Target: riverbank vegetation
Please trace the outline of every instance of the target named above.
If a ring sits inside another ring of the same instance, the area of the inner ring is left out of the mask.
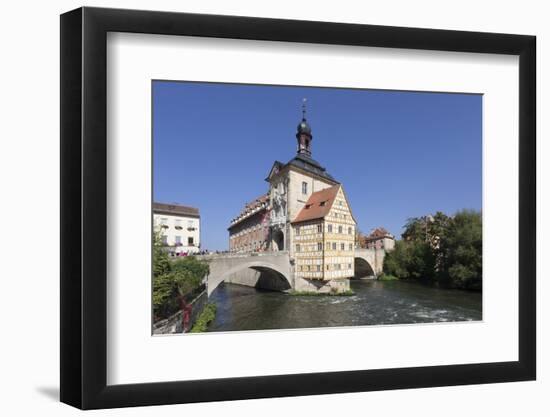
[[[384,260],[384,276],[392,276],[401,279],[413,279],[430,283],[434,283],[444,287],[477,290],[482,290],[482,219],[480,211],[463,210],[452,216],[439,212],[432,216],[409,219],[402,235],[402,240],[396,241],[395,248],[392,252],[388,252]]]
[[[399,278],[393,275],[388,274],[384,273],[378,277],[378,280],[381,281],[390,281],[399,280]]]
[[[208,326],[215,318],[216,313],[217,309],[216,304],[208,303],[203,310],[197,319],[195,323],[189,333],[199,333],[207,331]]]
[[[162,244],[160,234],[155,234],[153,248],[153,304],[154,322],[170,316],[182,308],[182,305],[190,301],[204,289],[203,279],[209,271],[208,264],[191,256],[184,257],[171,261]]]

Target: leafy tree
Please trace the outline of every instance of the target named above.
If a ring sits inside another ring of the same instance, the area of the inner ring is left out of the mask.
[[[169,257],[162,243],[162,236],[160,231],[154,233],[153,238],[153,276],[159,276],[166,273],[170,272],[171,268]]]
[[[203,278],[209,273],[209,265],[192,256],[186,257],[171,261],[162,244],[160,233],[156,233],[153,242],[153,302],[154,314],[156,318],[162,318],[167,317],[176,312],[180,306],[180,301],[201,286]]]
[[[433,216],[427,216],[407,219],[401,241],[397,241],[393,252],[387,253],[384,260],[384,273],[389,276],[393,276],[403,279],[414,279],[423,280],[457,288],[474,289],[481,290],[482,280],[482,222],[481,213],[473,211],[464,210],[457,213],[453,218],[439,211]]]
[[[443,256],[443,265],[441,279],[454,287],[473,289],[481,289],[482,285],[482,220],[481,213],[467,210],[463,210],[455,215],[450,224],[447,232],[441,242],[441,249]]]
[[[387,252],[384,259],[383,270],[385,275],[394,276],[402,279],[406,279],[410,277],[407,267],[409,263],[409,257],[408,242],[401,240],[395,242],[395,247],[391,252]]]
[[[384,274],[397,277],[403,279],[412,279],[427,280],[431,281],[435,279],[435,256],[429,244],[425,242],[417,241],[407,241],[401,240],[396,242],[394,250],[387,253],[384,259]]]

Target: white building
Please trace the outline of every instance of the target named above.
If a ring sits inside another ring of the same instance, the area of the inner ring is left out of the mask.
[[[185,253],[190,254],[200,251],[200,214],[197,208],[175,204],[153,203],[153,219],[155,231],[160,231],[163,243],[171,254],[177,255]]]

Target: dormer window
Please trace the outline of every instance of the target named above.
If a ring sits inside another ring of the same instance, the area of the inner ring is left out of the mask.
[[[320,201],[320,206],[325,206],[326,205],[326,201],[322,201],[321,203]]]

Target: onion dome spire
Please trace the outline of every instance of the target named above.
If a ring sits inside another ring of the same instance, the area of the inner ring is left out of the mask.
[[[306,105],[307,99],[303,97],[302,104],[302,119],[297,127],[297,131],[296,136],[298,143],[297,153],[309,156],[311,156],[311,143],[312,139],[311,128],[306,119]]]

